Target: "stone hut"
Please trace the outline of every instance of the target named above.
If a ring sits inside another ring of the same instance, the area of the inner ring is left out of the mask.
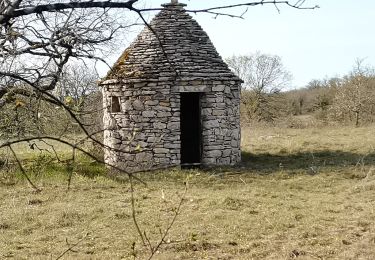
[[[104,125],[105,159],[106,163],[132,171],[178,166],[203,165],[201,166],[233,165],[241,161],[240,140],[240,86],[242,82],[228,67],[218,53],[207,35],[196,21],[183,9],[186,5],[174,0],[170,3],[164,4],[162,9],[123,53],[106,77],[100,84],[102,88],[104,108]]]

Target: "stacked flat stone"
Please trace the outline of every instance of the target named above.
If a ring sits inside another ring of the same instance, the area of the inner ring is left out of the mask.
[[[180,119],[180,94],[186,92],[201,92],[202,136],[202,165],[233,165],[241,160],[240,143],[240,85],[242,81],[230,70],[218,53],[207,35],[200,26],[184,9],[184,4],[179,3],[163,4],[163,10],[157,14],[150,24],[151,29],[147,26],[124,52],[101,84],[103,93],[104,115],[104,142],[108,147],[105,151],[105,160],[108,164],[123,168],[129,171],[145,170],[167,166],[180,165],[181,160]],[[112,113],[110,108],[112,97],[119,97],[122,112]]]

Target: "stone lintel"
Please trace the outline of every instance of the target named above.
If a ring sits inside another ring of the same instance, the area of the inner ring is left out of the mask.
[[[111,85],[119,83],[120,82],[116,79],[109,79],[102,81],[97,84],[100,86]]]
[[[178,93],[195,92],[209,92],[211,91],[211,87],[204,85],[200,86],[176,86],[172,87],[172,92]]]

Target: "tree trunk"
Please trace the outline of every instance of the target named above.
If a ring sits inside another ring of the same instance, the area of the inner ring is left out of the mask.
[[[358,127],[359,125],[359,119],[360,119],[359,115],[359,111],[355,111],[356,118],[356,122],[355,126]]]

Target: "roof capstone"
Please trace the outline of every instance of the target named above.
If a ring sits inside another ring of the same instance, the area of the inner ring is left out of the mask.
[[[171,3],[166,3],[161,5],[162,7],[169,8],[178,8],[182,9],[183,7],[187,6],[187,5],[183,3],[179,3],[178,0],[171,0]]]

